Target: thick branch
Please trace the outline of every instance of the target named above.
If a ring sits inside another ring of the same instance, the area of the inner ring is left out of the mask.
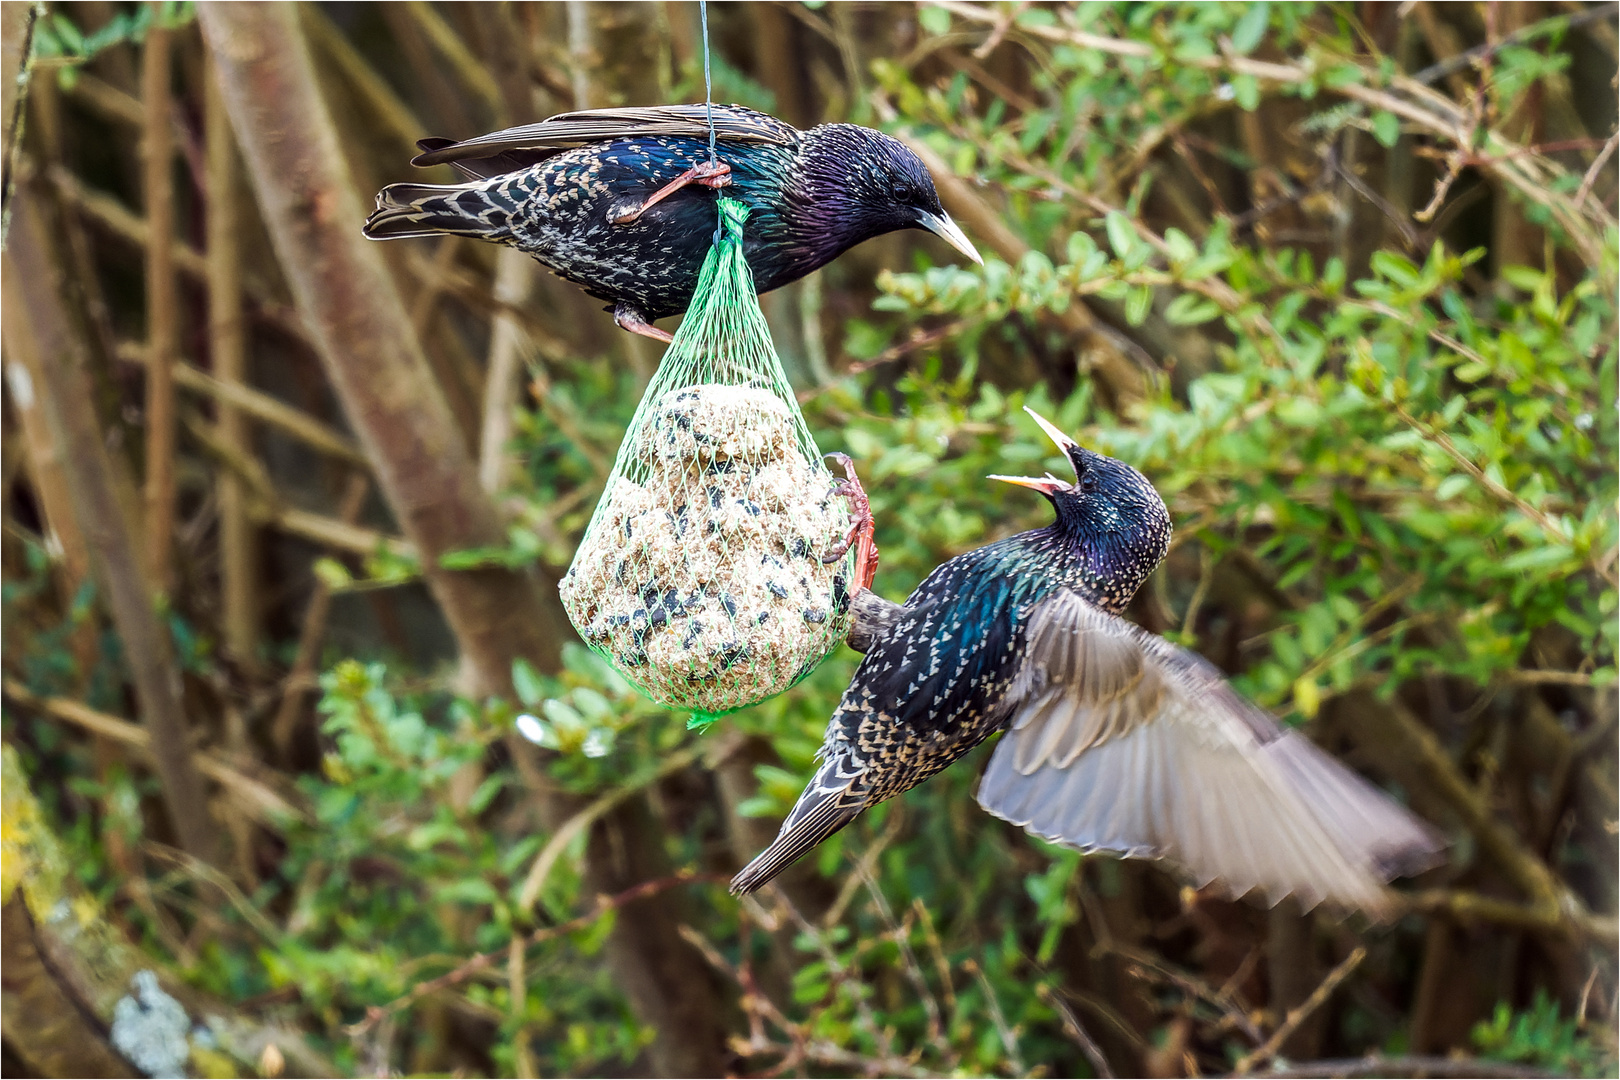
[[[179,332],[179,302],[171,242],[174,233],[173,150],[170,117],[170,30],[162,24],[161,4],[148,3],[153,22],[145,40],[143,62],[143,100],[145,119],[142,149],[147,223],[155,241],[146,247],[146,299],[149,366],[146,384],[146,474],[144,496],[146,551],[158,593],[167,595],[174,587],[172,550],[175,512],[176,413],[172,368],[176,358]]]
[[[122,644],[145,726],[151,733],[164,804],[184,848],[208,861],[218,856],[218,834],[207,807],[203,782],[191,758],[181,704],[179,674],[170,657],[166,629],[157,618],[134,536],[116,497],[101,426],[94,411],[95,392],[88,367],[87,347],[62,306],[69,282],[50,242],[51,231],[42,211],[46,201],[32,184],[24,184],[14,201],[3,275],[7,320],[18,320],[32,336],[39,352],[45,357],[39,391],[55,441],[61,449],[75,515],[90,550]]]
[[[428,582],[458,638],[479,695],[508,691],[511,661],[520,655],[554,668],[566,626],[555,598],[543,596],[531,577],[498,568],[453,573],[438,567],[444,553],[502,542],[495,508],[478,483],[477,474],[380,255],[357,232],[365,214],[355,194],[292,9],[273,5],[219,4],[199,11],[204,33],[214,54],[226,103],[282,267],[336,390],[376,470],[380,487],[421,555]]]

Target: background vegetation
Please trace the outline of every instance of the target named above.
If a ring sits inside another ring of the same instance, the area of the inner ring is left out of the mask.
[[[1406,886],[1404,913],[1390,924],[1211,899],[1156,869],[1053,849],[979,812],[971,798],[983,753],[858,821],[755,902],[732,901],[722,882],[767,840],[800,786],[855,654],[843,649],[794,691],[694,736],[573,643],[554,593],[657,352],[522,257],[458,239],[367,246],[357,232],[373,190],[402,178],[419,136],[463,136],[577,107],[696,100],[702,89],[696,4],[3,5],[6,175],[4,472],[5,1070],[14,1075],[451,1073],[462,1075],[1614,1075],[1616,1055],[1616,41],[1614,4],[991,4],[714,4],[715,93],[802,124],[849,119],[894,131],[928,159],[950,211],[990,258],[981,271],[919,232],[877,240],[763,302],[821,445],[853,453],[875,498],[883,593],[898,599],[947,556],[1044,521],[1041,501],[981,478],[1057,465],[1019,408],[1027,402],[1153,478],[1176,516],[1176,547],[1129,614],[1214,660],[1250,695],[1389,787],[1453,840],[1449,863]],[[545,721],[548,751],[512,737],[518,711]]]

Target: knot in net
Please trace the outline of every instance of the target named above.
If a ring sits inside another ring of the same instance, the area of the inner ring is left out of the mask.
[[[559,590],[565,609],[584,641],[658,704],[692,710],[700,721],[753,704],[787,689],[815,667],[847,633],[852,554],[824,561],[848,534],[849,518],[786,378],[760,307],[741,241],[747,206],[721,198],[718,239],[707,255],[690,308],[630,423],[603,494]]]

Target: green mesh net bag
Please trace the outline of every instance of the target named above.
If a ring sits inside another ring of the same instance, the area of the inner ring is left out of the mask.
[[[698,722],[753,704],[787,689],[816,666],[846,636],[853,552],[826,562],[848,534],[849,514],[806,424],[771,340],[743,251],[744,204],[721,198],[719,235],[703,266],[694,298],[629,426],[601,499],[559,590],[565,609],[584,641],[659,704],[693,710]]]

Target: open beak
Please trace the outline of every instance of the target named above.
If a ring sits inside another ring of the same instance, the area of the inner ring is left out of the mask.
[[[1025,486],[1051,497],[1058,489],[1073,486],[1047,473],[1045,477],[1039,478],[991,475],[987,478]],[[1061,430],[1026,406],[1025,410],[1068,458],[1070,450],[1078,445],[1075,440],[1064,434]]]
[[[918,223],[923,227],[943,238],[961,253],[977,264],[983,266],[983,260],[974,246],[947,213],[936,214],[919,210],[918,215]]]
[[[986,478],[1010,483],[1030,488],[1048,496],[1052,496],[1061,488],[1071,486],[1048,473],[1044,478],[1021,477],[991,474]]]

